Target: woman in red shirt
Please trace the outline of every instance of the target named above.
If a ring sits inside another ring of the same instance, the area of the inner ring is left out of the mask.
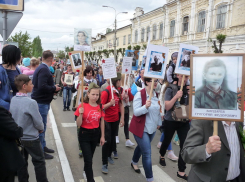
[[[74,114],[77,116],[77,126],[80,126],[79,137],[79,141],[81,148],[83,152],[84,160],[85,166],[84,164],[84,169],[87,179],[88,182],[95,182],[93,175],[92,165],[93,155],[95,151],[96,146],[99,139],[100,137],[100,145],[103,146],[105,142],[104,131],[104,117],[105,115],[101,104],[100,97],[100,87],[94,83],[91,83],[89,86],[88,92],[84,100],[83,106],[80,104]]]

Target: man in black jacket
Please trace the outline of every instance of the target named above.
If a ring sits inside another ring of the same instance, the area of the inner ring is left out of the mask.
[[[50,149],[49,150],[46,146],[45,136],[47,120],[47,117],[50,106],[50,104],[53,98],[53,95],[61,89],[58,85],[54,85],[53,77],[51,73],[49,68],[52,64],[53,58],[53,54],[52,52],[48,50],[43,52],[42,62],[39,66],[35,71],[33,77],[33,84],[34,86],[32,95],[32,99],[36,100],[38,104],[40,114],[41,114],[43,121],[44,125],[44,129],[43,133],[40,133],[39,138],[41,142],[42,147],[44,151],[45,160],[46,159],[51,159],[54,157],[53,156],[46,153],[54,153],[54,150]]]
[[[23,136],[23,132],[22,128],[17,125],[8,110],[0,106],[0,158],[0,181],[3,182],[14,182],[14,177],[15,172],[19,170],[25,163],[23,158],[17,146],[16,140]]]

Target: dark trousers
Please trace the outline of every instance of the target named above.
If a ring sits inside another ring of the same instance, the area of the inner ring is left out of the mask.
[[[124,107],[124,113],[125,111],[124,116],[124,121],[125,125],[124,123],[124,128],[125,138],[128,139],[129,139],[129,132],[128,127],[129,129],[129,107]],[[117,121],[118,125],[116,132],[116,136],[118,136],[119,131],[119,127],[120,121],[121,113],[119,113],[119,119],[118,123]]]
[[[11,172],[3,171],[0,170],[0,182],[15,182],[15,172]]]
[[[106,122],[105,120],[105,137],[106,143],[103,145],[102,150],[102,159],[103,165],[108,164],[108,157],[111,157],[112,151],[115,151],[116,145],[116,139],[115,139],[117,127],[118,127],[118,122]]]
[[[18,171],[18,178],[19,182],[27,182],[29,181],[28,166],[28,155],[30,154],[32,158],[32,162],[34,166],[36,177],[36,181],[39,182],[48,182],[46,171],[45,161],[44,154],[42,149],[41,144],[39,139],[31,141],[22,141],[22,145],[24,146],[24,150],[23,151],[26,164]]]
[[[180,149],[178,163],[178,167],[180,172],[184,172],[186,168],[186,164],[183,160],[181,155],[181,151],[186,138],[188,132],[190,128],[189,122],[185,122],[169,121],[165,120],[164,123],[164,131],[165,137],[163,141],[161,146],[160,151],[161,156],[164,156],[166,153],[166,151],[172,139],[175,132],[176,130],[179,137],[180,143]]]
[[[100,139],[100,128],[92,129],[90,129],[80,128],[79,135],[79,141],[81,148],[83,152],[84,164],[84,170],[86,174],[87,180],[87,182],[95,182],[93,174],[92,164],[93,162],[93,157],[96,147],[98,140],[99,137]]]

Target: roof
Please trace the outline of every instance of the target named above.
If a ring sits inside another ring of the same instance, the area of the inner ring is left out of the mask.
[[[141,17],[146,16],[151,13],[155,11],[159,10],[163,8],[163,6],[159,7],[153,10],[143,14],[132,19],[130,20],[133,20],[137,18],[137,17]]]

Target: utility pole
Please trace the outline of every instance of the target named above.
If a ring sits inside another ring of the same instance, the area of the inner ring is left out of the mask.
[[[115,24],[114,37],[114,58],[117,63],[117,56],[116,53],[117,55],[116,46],[116,39],[117,41],[116,36],[117,27],[116,24],[116,15],[115,18]]]

